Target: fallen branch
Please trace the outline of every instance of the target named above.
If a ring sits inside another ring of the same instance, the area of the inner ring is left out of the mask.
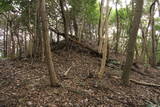
[[[132,79],[130,79],[130,82],[132,82],[136,84],[145,86],[156,87],[160,87],[160,85],[158,84],[150,83],[144,82],[140,82],[136,80]],[[120,77],[116,76],[111,76],[116,79],[122,79]]]
[[[141,85],[153,87],[160,87],[160,85],[159,84],[149,83],[145,82],[141,82],[131,79],[130,80],[131,82]]]

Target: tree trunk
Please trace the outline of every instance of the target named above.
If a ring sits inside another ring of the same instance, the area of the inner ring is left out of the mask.
[[[73,25],[76,37],[80,37],[78,35],[78,27],[76,17],[74,13],[73,14]]]
[[[84,30],[85,22],[84,18],[82,18],[82,22],[78,30],[78,35],[79,37],[78,38],[80,43],[82,41],[83,37]]]
[[[64,28],[65,37],[66,41],[66,48],[68,51],[69,45],[68,32],[68,26],[67,19],[64,8],[64,0],[59,0],[60,4],[61,11],[63,20]]]
[[[98,52],[101,53],[102,51],[102,47],[103,41],[102,36],[103,38],[103,8],[104,0],[101,0],[100,9],[100,13],[99,24],[98,31],[99,39],[98,43],[99,47],[98,48]]]
[[[49,37],[48,22],[47,15],[46,13],[45,0],[41,0],[41,11],[42,25],[43,35],[45,47],[46,53],[45,51],[46,55],[46,59],[49,71],[50,80],[51,84],[51,86],[56,87],[54,86],[59,86],[58,80],[56,74],[52,59],[52,55],[50,46],[49,41]]]
[[[104,35],[105,35],[104,42],[102,46],[102,54],[101,65],[100,70],[98,74],[98,77],[101,78],[103,77],[105,70],[106,61],[108,56],[107,57],[107,53],[110,52],[106,50],[108,50],[108,45],[107,47],[108,43],[108,16],[107,19],[104,20],[106,20],[105,27],[105,31],[106,31]],[[106,14],[107,17],[108,15],[109,9],[109,0],[107,0],[106,9],[107,9]]]
[[[151,35],[152,43],[152,47],[151,60],[151,66],[154,67],[156,66],[156,45],[155,34],[155,30],[154,26],[155,28],[154,24],[155,26],[154,21],[154,15],[155,7],[155,3],[154,3],[151,9]]]
[[[4,27],[4,31],[3,34],[4,32],[3,43],[3,49],[4,47],[3,52],[3,56],[6,57],[6,29]]]
[[[143,0],[136,0],[136,7],[134,13],[134,15],[131,28],[130,29],[130,35],[127,48],[127,52],[125,64],[123,69],[122,80],[122,81],[124,85],[128,85],[129,83],[129,77],[131,69],[131,67],[133,63],[134,54],[134,50],[136,45],[136,40],[138,31],[141,18],[142,14],[143,4]]]
[[[116,37],[115,50],[115,54],[119,53],[118,52],[119,43],[120,35],[120,26],[119,15],[117,6],[118,4],[118,0],[116,0],[116,14],[117,28]]]
[[[146,62],[145,59],[145,54],[146,50],[145,52],[146,48],[146,40],[145,36],[146,38],[144,30],[141,28],[142,36],[142,48],[140,57],[140,61],[141,63],[145,63]],[[148,56],[147,55],[147,57],[148,57]]]
[[[18,32],[15,34],[17,38],[18,48],[19,46],[18,53],[19,57],[22,57],[22,43],[21,45],[20,40],[19,36],[20,36]]]
[[[8,56],[8,22],[7,20],[6,31],[6,44],[5,44],[6,56]]]
[[[26,58],[27,56],[27,31],[25,31],[24,36],[24,51],[25,53],[24,52]]]
[[[11,59],[14,59],[15,57],[15,42],[13,32],[13,24],[12,26],[13,22],[12,21],[8,22],[10,23],[10,27],[11,41],[11,51],[10,55]]]

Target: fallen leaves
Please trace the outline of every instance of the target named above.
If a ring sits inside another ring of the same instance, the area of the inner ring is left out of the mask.
[[[32,107],[36,106],[41,107],[48,106],[46,107],[75,106],[95,106],[99,107],[112,106],[122,106],[134,105],[132,106],[144,105],[148,101],[157,102],[154,97],[159,95],[160,89],[151,87],[147,87],[138,85],[132,83],[129,87],[123,87],[120,80],[117,78],[112,78],[117,75],[120,75],[119,68],[115,67],[108,67],[107,73],[106,73],[104,78],[100,80],[95,75],[99,67],[97,58],[88,56],[90,55],[80,53],[76,53],[74,50],[69,53],[64,51],[60,51],[53,55],[55,68],[60,80],[62,87],[56,88],[50,88],[49,82],[47,68],[44,63],[36,62],[32,64],[29,60],[25,61],[12,61],[8,60],[0,61],[0,105],[5,105],[10,107],[13,105],[19,107],[24,107],[28,106]],[[160,78],[158,76],[154,78],[145,77],[135,72],[132,76],[133,79],[136,78],[136,80],[142,80],[146,82],[150,81],[151,82],[156,83],[160,82]],[[67,79],[62,78],[65,72]],[[156,76],[158,72],[152,72]]]

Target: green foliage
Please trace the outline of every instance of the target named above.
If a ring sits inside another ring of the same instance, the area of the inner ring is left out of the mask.
[[[158,104],[153,104],[152,102],[148,102],[150,103],[146,104],[146,107],[160,107],[160,105]]]
[[[156,18],[155,19],[155,30],[160,31],[160,18],[158,17]]]
[[[128,20],[129,20],[131,16],[131,10],[127,10],[126,8],[120,8],[118,11],[118,15],[121,22],[121,23],[125,23],[127,19]],[[115,23],[116,23],[116,10],[115,9],[111,11],[110,20],[110,22]]]
[[[121,29],[126,30],[127,35],[129,33],[129,29],[132,22],[131,23],[132,12],[130,8],[122,8],[118,9],[119,22],[121,26],[120,25]],[[112,23],[115,27],[114,23],[115,25],[117,22],[116,9],[113,9],[111,12],[109,19],[110,24],[112,25]]]
[[[3,0],[1,1],[0,2],[0,13],[3,12],[4,12],[14,9],[14,7],[12,5],[12,0]]]
[[[94,24],[97,24],[98,23],[99,15],[100,14],[99,11],[99,6],[97,2],[97,0],[69,0],[69,2],[72,8],[72,12],[75,16],[79,16],[84,18],[88,21],[87,22]]]

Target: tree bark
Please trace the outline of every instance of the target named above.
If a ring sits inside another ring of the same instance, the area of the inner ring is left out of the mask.
[[[27,56],[27,31],[25,31],[24,36],[24,51],[25,53],[24,52],[26,58]]]
[[[43,37],[44,39],[45,47],[46,53],[45,51],[46,55],[46,59],[48,67],[49,74],[50,78],[51,86],[56,87],[54,86],[59,86],[58,80],[56,74],[52,59],[52,55],[50,46],[49,41],[48,22],[46,11],[45,2],[45,0],[41,0],[41,10],[42,24]]]
[[[8,22],[10,23],[10,28],[11,42],[11,51],[10,55],[11,59],[14,59],[15,57],[15,42],[13,32],[13,22],[12,21]]]
[[[65,37],[66,41],[66,48],[68,51],[69,46],[68,33],[68,26],[67,19],[64,8],[64,0],[59,0],[60,4],[61,11],[63,20],[64,28]]]
[[[6,29],[6,44],[5,44],[6,56],[8,56],[8,22],[7,20]]]
[[[103,8],[104,0],[101,0],[100,9],[100,13],[99,24],[98,31],[99,39],[98,43],[99,47],[98,48],[98,52],[101,53],[102,51],[102,47],[103,41],[102,36],[103,38]]]
[[[119,53],[118,52],[119,43],[120,35],[120,23],[118,10],[117,6],[118,4],[118,0],[116,0],[116,14],[117,28],[116,37],[115,50],[115,54]]]
[[[108,54],[109,50],[108,52],[108,17],[106,17],[107,19],[104,20],[106,20],[105,27],[105,32],[104,36],[105,34],[104,40],[104,44],[102,46],[102,54],[101,65],[100,70],[98,74],[98,77],[101,78],[103,77],[105,70],[106,61],[108,57],[107,53],[108,55],[109,53]],[[107,0],[106,9],[107,9],[106,14],[106,16],[108,16],[109,10],[109,0]]]
[[[19,49],[18,48],[18,53],[19,57],[22,57],[22,43],[21,45],[20,40],[19,35],[20,37],[19,32],[16,32],[15,34],[17,38],[17,42]]]
[[[154,67],[156,66],[156,45],[155,34],[155,30],[154,26],[155,28],[154,24],[155,26],[154,19],[154,15],[155,7],[155,3],[154,3],[151,9],[151,35],[152,43],[152,47],[151,60],[151,66]]]
[[[129,83],[129,77],[131,69],[131,67],[133,63],[134,54],[134,50],[136,45],[136,40],[138,31],[141,18],[142,14],[143,4],[143,0],[136,0],[136,7],[134,13],[134,15],[131,28],[130,29],[130,33],[129,33],[130,35],[127,47],[127,52],[125,64],[123,69],[122,80],[122,81],[124,85],[128,85]]]
[[[3,56],[6,57],[6,28],[4,28],[4,30],[3,35],[4,33],[3,42],[3,49],[4,47],[3,52]]]
[[[73,14],[73,25],[76,37],[79,37],[78,32],[78,27],[76,17],[74,13]]]

